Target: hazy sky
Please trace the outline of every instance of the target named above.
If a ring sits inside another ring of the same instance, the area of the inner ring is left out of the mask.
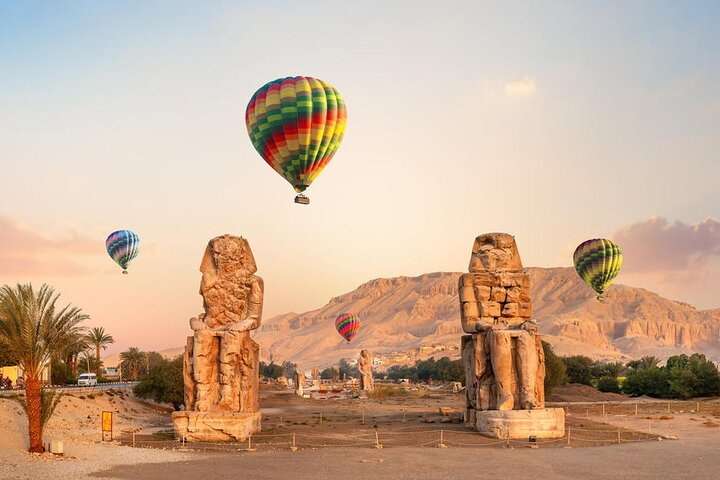
[[[570,266],[575,245],[590,237],[616,238],[625,252],[625,266],[618,280],[705,308],[720,307],[720,37],[720,2],[651,2],[352,2],[0,1],[0,283],[48,282],[92,317],[89,326],[104,326],[118,340],[111,352],[133,345],[156,349],[179,346],[190,332],[187,319],[201,311],[199,263],[206,243],[213,236],[229,233],[248,237],[266,286],[265,315],[313,309],[375,277],[466,270],[473,238],[482,232],[505,231],[515,235],[526,266]],[[292,188],[256,155],[246,133],[243,110],[254,91],[269,80],[290,75],[310,75],[332,83],[344,96],[348,109],[348,130],[337,155],[308,191],[311,206],[294,205]],[[125,227],[140,234],[144,249],[126,277],[104,252],[105,235]]]

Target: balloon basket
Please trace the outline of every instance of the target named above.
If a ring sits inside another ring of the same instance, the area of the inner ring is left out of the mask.
[[[310,203],[310,199],[306,196],[302,194],[299,194],[295,197],[294,202],[298,204],[307,205]]]

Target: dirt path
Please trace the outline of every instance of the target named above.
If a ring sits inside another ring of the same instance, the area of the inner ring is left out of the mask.
[[[356,480],[361,478],[378,479],[480,479],[533,479],[575,480],[615,479],[654,480],[661,478],[677,480],[715,480],[720,469],[720,435],[707,435],[675,441],[645,442],[634,444],[591,448],[506,449],[434,448],[388,448],[379,450],[360,448],[309,450],[292,453],[265,452],[225,454],[179,463],[118,467],[96,474],[95,478],[134,479],[148,478],[182,480],[217,480],[230,478],[259,480],[291,477],[295,480],[326,478]],[[469,467],[475,458],[476,468]]]

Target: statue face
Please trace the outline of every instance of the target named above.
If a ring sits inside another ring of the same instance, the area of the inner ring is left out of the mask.
[[[213,250],[213,259],[219,274],[222,275],[232,274],[239,271],[244,271],[250,274],[255,273],[256,268],[254,259],[248,243],[244,238],[227,236],[215,238],[212,246]]]
[[[473,273],[501,271],[519,271],[523,268],[514,237],[505,233],[491,233],[478,236],[475,241],[470,262],[469,271]]]

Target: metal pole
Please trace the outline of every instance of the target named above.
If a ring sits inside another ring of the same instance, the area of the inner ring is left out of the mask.
[[[377,449],[381,449],[382,447],[382,446],[379,441],[379,438],[377,429],[375,429],[375,438],[376,442],[375,447]]]
[[[295,433],[293,433],[292,436],[292,440],[291,451],[297,451],[295,435]]]
[[[635,414],[637,417],[638,413],[638,405],[636,402],[635,407]]]
[[[570,446],[571,444],[571,431],[570,427],[568,427],[567,432],[567,445]]]
[[[135,441],[135,432],[133,428],[132,437],[132,447],[135,447],[136,446]]]
[[[444,444],[444,440],[443,429],[441,429],[440,432],[440,441],[438,445],[436,446],[439,448],[447,448],[447,445]]]
[[[621,442],[621,435],[619,427],[617,433],[617,439],[619,445]]]

